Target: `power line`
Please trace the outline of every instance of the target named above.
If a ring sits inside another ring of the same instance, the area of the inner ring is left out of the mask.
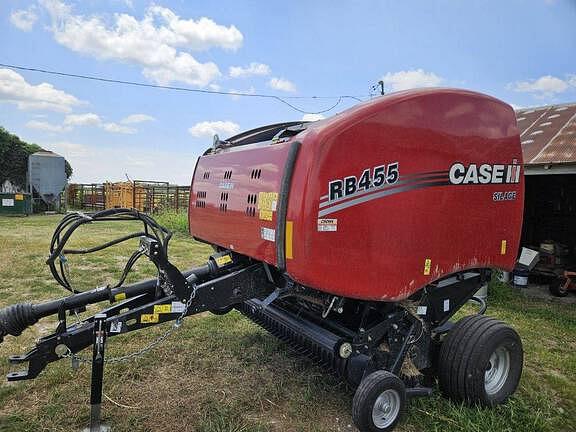
[[[342,95],[336,96],[287,96],[283,98],[275,95],[254,93],[231,92],[214,90],[196,89],[185,87],[162,85],[107,78],[92,75],[76,74],[58,71],[7,64],[0,63],[0,67],[46,74],[108,83],[126,85],[149,88],[205,94],[221,95],[270,99],[278,101],[303,114],[320,114],[328,112],[335,108],[341,103],[343,99],[350,98],[362,102],[360,98],[365,96]],[[336,103],[325,109],[313,112],[304,110],[299,108],[284,99],[337,99]]]

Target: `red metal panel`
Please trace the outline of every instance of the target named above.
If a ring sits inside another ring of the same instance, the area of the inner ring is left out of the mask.
[[[514,112],[510,107],[492,98],[461,91],[430,90],[394,95],[360,107],[348,114],[342,114],[307,132],[298,161],[292,188],[288,219],[294,221],[293,259],[286,262],[289,274],[303,284],[339,295],[364,299],[397,300],[404,298],[440,277],[468,268],[494,266],[510,270],[514,264],[519,243],[523,203],[523,179],[514,184],[440,185],[447,176],[439,173],[448,171],[454,162],[469,163],[512,164],[515,159],[521,165],[521,152]],[[318,208],[331,180],[354,175],[359,177],[365,168],[399,162],[400,181],[387,192],[398,192],[378,198],[361,202],[330,213],[325,212],[341,203]],[[336,219],[337,231],[318,231],[318,218]],[[516,192],[516,200],[494,201],[494,192]],[[414,177],[424,173],[435,173],[422,177]],[[501,254],[505,240],[505,253]],[[420,188],[404,190],[411,186]]]
[[[190,231],[194,237],[275,265],[276,261],[275,242],[263,238],[262,230],[276,230],[276,212],[272,211],[272,220],[261,219],[258,207],[258,198],[260,193],[278,193],[288,149],[287,143],[266,146],[252,145],[241,147],[236,151],[224,152],[199,158],[192,183],[190,199],[189,216]]]

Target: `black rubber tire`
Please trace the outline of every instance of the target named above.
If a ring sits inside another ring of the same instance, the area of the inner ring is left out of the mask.
[[[444,339],[441,346],[438,364],[438,377],[440,389],[445,396],[456,402],[464,402],[470,405],[492,406],[503,403],[513,394],[517,387],[521,376],[523,365],[523,351],[521,339],[515,330],[501,321],[483,315],[476,315],[463,318],[453,327]],[[485,386],[485,375],[490,365],[489,358],[500,346],[508,350],[509,360],[508,375],[499,390],[493,394],[487,394]]]
[[[406,392],[404,383],[397,376],[387,371],[381,370],[372,373],[364,378],[356,390],[353,400],[352,407],[352,415],[353,421],[360,432],[383,432],[393,430],[404,414],[406,405]],[[378,397],[386,390],[396,390],[400,398],[400,409],[394,421],[388,426],[384,428],[380,428],[375,425],[372,416],[373,407]]]
[[[566,283],[566,278],[564,277],[559,277],[554,279],[549,282],[549,290],[552,295],[559,297],[564,297],[568,295],[568,290],[564,288],[564,284]]]

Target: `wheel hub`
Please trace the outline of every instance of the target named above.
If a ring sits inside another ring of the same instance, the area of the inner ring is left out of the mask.
[[[374,404],[372,412],[372,419],[375,426],[383,429],[391,425],[396,419],[399,413],[401,404],[400,394],[396,390],[388,389],[379,395]]]
[[[488,395],[495,395],[502,389],[508,377],[511,363],[510,360],[510,354],[507,348],[500,346],[490,356],[486,369],[484,380],[485,386],[485,390]]]

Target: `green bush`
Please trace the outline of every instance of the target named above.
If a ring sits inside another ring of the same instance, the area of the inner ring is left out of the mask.
[[[154,216],[157,222],[167,228],[174,232],[185,234],[189,234],[188,225],[188,215],[186,211],[164,210]]]

